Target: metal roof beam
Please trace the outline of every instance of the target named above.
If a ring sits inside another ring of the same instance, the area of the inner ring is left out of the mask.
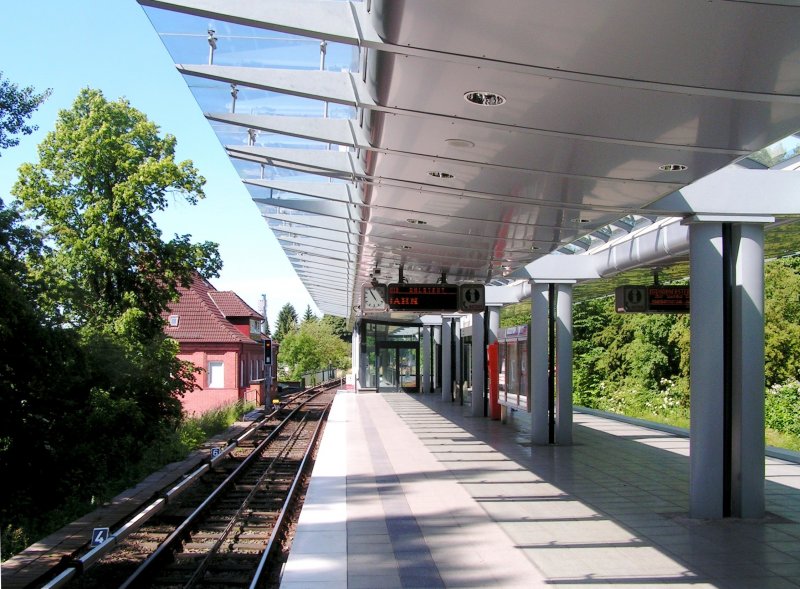
[[[309,71],[231,66],[201,65],[188,65],[176,64],[177,68],[182,74],[235,84],[263,90],[345,105],[360,109],[373,110],[390,114],[454,122],[450,115],[432,112],[415,111],[376,104],[361,78],[350,72]],[[510,132],[549,136],[590,142],[703,153],[720,153],[735,156],[745,156],[750,152],[719,147],[698,146],[590,135],[515,125],[495,121],[466,118],[457,118],[458,123]]]
[[[294,137],[355,148],[372,149],[364,131],[355,120],[326,118],[239,114],[240,113],[205,113],[206,118],[213,121]]]
[[[623,88],[762,102],[770,101],[794,104],[800,103],[800,97],[792,94],[769,93],[671,83],[567,70],[488,58],[483,55],[445,52],[419,46],[397,45],[384,42],[373,27],[364,3],[322,2],[305,0],[288,3],[281,0],[260,0],[256,2],[245,0],[138,0],[142,5],[191,14],[272,30],[316,38],[408,56],[412,56],[482,68]]]
[[[749,169],[732,166],[713,173],[653,203],[645,209],[660,214],[718,214],[747,216],[800,215],[800,173],[789,171],[765,169],[761,170]]]
[[[361,203],[360,192],[353,183],[311,182],[284,180],[250,179],[243,178],[245,184],[284,193],[289,193],[338,202],[351,203]]]

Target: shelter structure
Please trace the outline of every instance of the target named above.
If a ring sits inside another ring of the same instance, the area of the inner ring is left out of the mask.
[[[357,386],[362,390],[401,388],[440,393],[445,401],[461,398],[472,415],[485,415],[485,349],[496,337],[501,306],[529,297],[532,303],[529,351],[532,443],[570,445],[572,425],[572,304],[584,292],[599,292],[639,268],[682,266],[692,281],[692,373],[691,516],[706,518],[763,515],[763,258],[798,250],[800,111],[800,7],[787,0],[747,2],[545,0],[492,3],[469,0],[368,0],[364,2],[255,0],[140,0],[260,211],[320,310],[352,320]],[[384,287],[407,283],[422,285],[477,284],[485,287],[485,306],[465,313],[451,306],[426,313],[391,308]]]

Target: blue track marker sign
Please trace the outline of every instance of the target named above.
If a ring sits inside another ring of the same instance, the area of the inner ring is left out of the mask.
[[[219,456],[221,452],[221,448],[217,447],[212,447],[211,450],[211,459],[215,458]]]
[[[110,533],[110,529],[107,527],[100,528],[94,528],[92,532],[91,541],[91,546],[93,547],[98,546],[104,543],[109,537]]]

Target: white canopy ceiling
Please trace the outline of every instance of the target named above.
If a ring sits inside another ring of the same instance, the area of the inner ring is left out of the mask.
[[[363,3],[268,0],[140,0],[259,206],[321,311],[347,317],[359,303],[361,284],[372,279],[395,282],[400,268],[411,282],[472,281],[500,284],[528,275],[538,257],[573,253],[580,255],[666,215],[683,216],[699,202],[706,208],[724,207],[726,182],[710,183],[709,201],[695,190],[692,204],[677,191],[784,138],[790,138],[747,167],[764,168],[791,155],[800,141],[790,136],[800,130],[800,5],[796,1],[578,0],[436,0],[375,0]],[[798,185],[771,183],[784,215],[800,212],[792,198]],[[743,207],[746,214],[770,214],[769,194],[762,194],[764,206]]]

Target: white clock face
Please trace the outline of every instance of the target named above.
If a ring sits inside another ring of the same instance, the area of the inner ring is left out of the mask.
[[[384,310],[386,306],[386,290],[385,285],[380,285],[378,286],[365,286],[363,291],[362,304],[365,310]]]

